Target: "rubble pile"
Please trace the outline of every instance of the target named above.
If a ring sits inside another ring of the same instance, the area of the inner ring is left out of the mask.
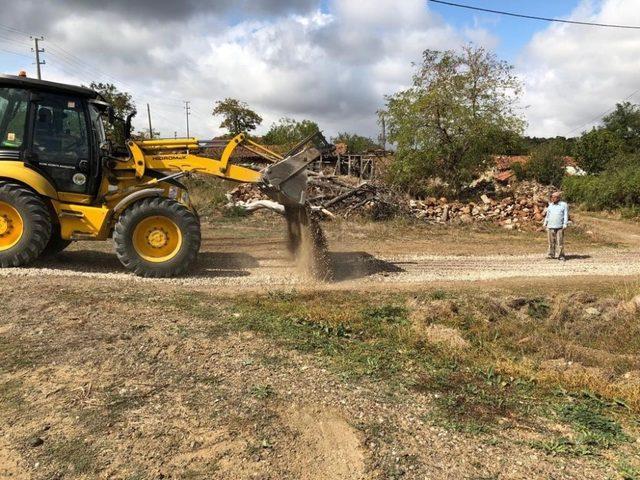
[[[228,201],[227,207],[234,207],[232,206],[243,207],[254,202],[269,198],[254,184],[250,183],[241,183],[226,194]]]
[[[409,214],[408,198],[400,197],[385,186],[369,182],[363,182],[355,177],[317,174],[311,176],[308,181],[307,200],[312,210],[321,212],[325,215],[330,217],[341,216],[346,218],[353,214],[357,214],[378,220],[388,218],[400,214]],[[267,197],[256,185],[248,184],[240,184],[227,194],[228,206],[248,208],[259,202],[263,202]]]
[[[542,186],[534,182],[521,182],[512,189],[499,192],[492,197],[486,194],[481,195],[479,201],[463,203],[456,201],[450,202],[445,198],[429,198],[422,200],[409,200],[410,212],[415,218],[444,223],[469,223],[481,221],[488,221],[499,224],[508,229],[518,229],[525,226],[539,226],[543,219],[549,196],[553,188]]]
[[[357,178],[342,176],[315,175],[310,178],[307,198],[312,209],[320,211],[329,217],[359,215],[374,219],[383,219],[398,215],[416,218],[430,223],[463,224],[478,222],[491,222],[502,226],[507,229],[517,229],[539,227],[543,219],[549,196],[553,188],[542,186],[534,182],[521,182],[509,189],[498,189],[490,194],[486,193],[480,194],[477,201],[464,202],[432,197],[421,199],[413,199],[398,193],[381,184],[369,182],[359,182]],[[246,207],[267,198],[256,185],[242,184],[227,194],[230,206]]]

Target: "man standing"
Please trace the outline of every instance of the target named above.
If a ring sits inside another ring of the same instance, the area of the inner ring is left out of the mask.
[[[548,258],[554,259],[557,252],[559,260],[565,261],[564,250],[564,230],[567,226],[569,217],[569,209],[566,202],[560,201],[561,197],[561,192],[555,192],[551,194],[549,203],[543,225],[547,228],[548,236]]]

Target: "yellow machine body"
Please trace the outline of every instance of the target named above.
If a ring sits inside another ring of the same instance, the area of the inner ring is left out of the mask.
[[[98,194],[94,197],[81,194],[58,192],[46,178],[21,162],[2,162],[2,179],[14,180],[27,186],[44,196],[49,198],[59,224],[61,238],[68,240],[104,240],[110,237],[119,213],[125,208],[126,204],[118,206],[122,200],[131,195],[135,195],[132,199],[144,198],[146,192],[152,192],[153,196],[160,196],[176,200],[192,209],[187,191],[175,185],[148,175],[149,171],[159,172],[168,176],[175,174],[204,174],[242,183],[259,183],[263,175],[258,171],[229,163],[231,156],[238,145],[247,142],[255,148],[262,149],[276,160],[283,158],[248,139],[242,133],[229,141],[220,159],[215,159],[198,155],[200,148],[196,138],[141,141],[129,140],[128,145],[130,157],[114,163],[113,168],[103,174]]]
[[[58,199],[58,193],[54,187],[45,177],[34,170],[27,167],[23,162],[17,161],[3,161],[0,173],[0,179],[13,180],[28,186],[39,194],[52,199]]]

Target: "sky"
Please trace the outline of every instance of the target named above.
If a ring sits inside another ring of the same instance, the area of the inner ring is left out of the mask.
[[[376,111],[384,106],[384,97],[409,86],[414,66],[424,49],[457,49],[470,42],[493,51],[513,65],[525,88],[518,109],[527,121],[527,134],[538,136],[576,136],[593,125],[619,101],[640,102],[640,30],[625,30],[542,22],[456,8],[423,0],[119,0],[0,0],[0,72],[14,74],[23,69],[35,77],[31,35],[43,36],[43,79],[85,85],[92,81],[112,83],[133,95],[139,114],[134,123],[139,130],[146,127],[146,104],[150,103],[153,125],[163,136],[186,135],[184,100],[191,101],[190,133],[205,140],[223,133],[219,126],[221,119],[210,115],[215,101],[231,96],[247,103],[265,119],[257,133],[263,133],[281,117],[315,120],[329,137],[345,130],[376,138],[379,132]],[[531,15],[603,23],[640,25],[640,0],[458,0],[470,5]]]

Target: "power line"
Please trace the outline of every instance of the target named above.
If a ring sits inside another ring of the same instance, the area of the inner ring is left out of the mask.
[[[442,0],[429,0],[430,2],[451,6],[473,10],[497,14],[521,18],[552,22],[571,24],[590,26],[625,29],[640,29],[640,26],[609,24],[589,22],[568,20],[546,17],[535,16],[497,10],[495,10],[468,5],[455,3]]]
[[[11,32],[16,33],[27,36],[28,37],[32,36],[34,34],[26,32],[7,25],[4,25],[0,24],[0,29],[3,29]]]
[[[69,52],[53,42],[49,42],[50,44],[49,53],[68,66],[72,67],[76,72],[80,71],[83,77],[98,74],[105,79],[118,85],[123,86],[132,90],[138,90],[135,86],[103,71],[95,67],[91,64],[83,60],[79,57]],[[150,98],[154,104],[162,104],[173,109],[177,108],[182,106],[182,102],[177,100],[177,98],[160,100],[145,94],[140,94],[136,93],[134,96],[148,101]],[[198,116],[204,116],[195,109],[192,113]]]
[[[29,55],[12,51],[2,48],[0,48],[0,51],[10,54],[27,58],[31,59],[32,57]]]
[[[603,118],[607,114],[615,110],[617,107],[617,105],[606,110],[590,120],[576,127],[565,134],[565,137],[568,137],[572,133],[583,128],[584,127],[597,121]],[[638,89],[623,99],[623,101],[627,101],[640,92],[640,89]]]
[[[96,74],[111,83],[119,85],[134,91],[138,89],[133,85],[101,70],[94,65],[86,61],[65,49],[56,43],[48,39],[49,46],[47,53],[58,61],[63,70],[71,72],[75,76],[84,81],[88,84],[87,79],[95,80]],[[164,105],[169,109],[184,108],[183,102],[174,97],[161,100],[146,94],[137,93],[133,95],[138,100],[149,102],[155,105]],[[33,38],[31,34],[21,30],[5,25],[0,24],[0,30],[4,30],[13,35],[28,37]],[[205,122],[209,119],[209,115],[205,114],[190,104],[188,114],[196,117]],[[18,45],[28,47],[29,45],[17,39],[0,33],[0,38]],[[155,116],[171,121],[165,115],[159,114],[155,109]],[[13,51],[4,50],[8,53],[16,55],[23,55]]]
[[[21,41],[15,38],[13,38],[4,33],[0,33],[0,40],[9,42],[14,43],[23,47],[29,47],[32,45],[26,41]]]

